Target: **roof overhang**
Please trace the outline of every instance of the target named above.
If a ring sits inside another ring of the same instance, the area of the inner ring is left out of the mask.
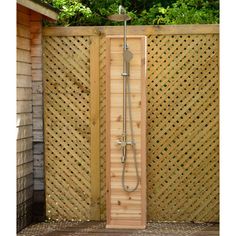
[[[48,4],[44,3],[43,3],[39,0],[17,0],[17,3],[23,6],[41,14],[53,20],[57,20],[58,15],[58,11],[54,8]]]

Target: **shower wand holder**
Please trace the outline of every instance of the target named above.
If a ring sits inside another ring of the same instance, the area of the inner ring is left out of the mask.
[[[121,75],[122,76],[128,76],[130,75],[126,72],[122,72]]]

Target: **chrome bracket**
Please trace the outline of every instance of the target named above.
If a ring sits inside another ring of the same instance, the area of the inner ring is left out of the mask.
[[[120,76],[128,76],[128,73],[124,72],[120,74],[122,75]]]

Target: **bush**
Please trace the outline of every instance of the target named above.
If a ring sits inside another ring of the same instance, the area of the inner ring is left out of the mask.
[[[131,16],[132,20],[127,23],[134,25],[149,25],[172,24],[210,24],[219,23],[219,0],[145,0],[133,0],[129,1],[127,0],[123,1],[115,0],[99,0],[101,1],[93,0],[42,0],[45,2],[60,10],[59,18],[56,24],[59,25],[69,26],[84,25],[116,25],[121,23],[113,22],[107,19],[107,16],[118,12],[118,7],[122,1],[127,10],[127,14]]]

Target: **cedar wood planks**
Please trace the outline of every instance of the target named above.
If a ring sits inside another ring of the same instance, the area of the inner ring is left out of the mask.
[[[122,133],[122,111],[123,101],[122,97],[123,91],[123,82],[121,75],[123,62],[122,53],[123,49],[122,47],[123,41],[121,37],[107,37],[107,138],[107,212],[107,228],[145,228],[146,222],[146,167],[145,122],[145,76],[145,37],[133,36],[128,36],[128,44],[131,52],[134,54],[130,64],[130,77],[131,97],[136,103],[135,109],[137,113],[133,113],[133,123],[135,139],[137,143],[136,149],[137,151],[137,159],[140,182],[138,189],[132,193],[123,192],[121,182],[122,164],[120,163],[121,149],[116,143]],[[135,186],[136,176],[132,157],[132,153],[129,146],[127,148],[127,162],[126,183],[131,187]],[[128,132],[128,140],[130,139],[129,128],[129,121],[127,122]]]

